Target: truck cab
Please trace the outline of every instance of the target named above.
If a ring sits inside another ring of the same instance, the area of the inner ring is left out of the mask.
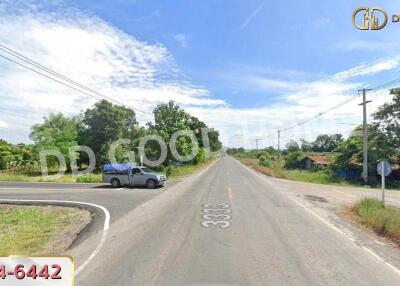
[[[116,164],[107,164],[103,166],[103,183],[109,183],[115,188],[122,186],[145,186],[152,189],[156,187],[163,186],[166,180],[166,175],[164,174],[157,173],[148,168],[144,166],[139,166],[135,164],[127,163],[125,164],[120,163]]]

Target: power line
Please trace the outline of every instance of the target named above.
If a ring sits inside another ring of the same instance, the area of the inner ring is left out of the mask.
[[[371,88],[371,90],[376,91],[386,88],[393,85],[397,83],[400,83],[400,77],[398,78],[397,78],[388,82],[381,84],[373,88]]]
[[[7,53],[12,56],[47,73],[53,75],[50,76],[41,72],[22,63],[0,54],[0,58],[1,57],[7,60],[25,68],[42,76],[46,78],[54,81],[65,86],[83,94],[87,95],[98,100],[102,98],[120,105],[127,105],[123,103],[109,97],[93,89],[71,79],[31,59],[9,48],[2,44],[0,44],[0,50]],[[142,110],[133,107],[128,105],[132,109],[136,111],[149,116],[152,117],[152,114]],[[64,81],[57,80],[59,79]]]
[[[281,129],[278,130],[280,131],[286,131],[297,127],[305,124],[334,110],[339,108],[340,107],[349,103],[356,99],[359,95],[357,93],[357,97],[355,96],[348,99],[326,110],[315,115],[314,116],[298,122],[297,123],[285,128]],[[375,92],[394,85],[395,84],[400,83],[400,77],[395,79],[379,85],[373,88],[370,89]]]
[[[278,130],[281,131],[286,131],[297,127],[305,124],[334,110],[355,100],[358,97],[352,97],[326,110],[315,115],[314,116],[298,122],[297,123],[285,128],[281,129]]]

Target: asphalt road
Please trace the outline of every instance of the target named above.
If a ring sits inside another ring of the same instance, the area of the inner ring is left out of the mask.
[[[125,285],[400,285],[400,272],[395,268],[385,263],[372,253],[357,244],[283,192],[277,191],[264,179],[229,157],[224,157],[203,173],[182,181],[130,211],[113,222],[103,246],[91,261],[87,264],[86,255],[99,240],[99,236],[95,236],[82,243],[70,252],[76,259],[78,267],[84,263],[88,265],[77,277],[76,285],[94,286]],[[120,193],[110,193],[110,200],[119,200]],[[219,219],[226,221],[215,225],[211,222]],[[217,214],[218,217],[208,216],[204,219],[205,214]],[[217,206],[203,206],[206,204],[224,204]]]
[[[150,190],[142,188],[125,187],[116,189],[111,188],[109,185],[99,184],[67,184],[45,183],[0,182],[0,203],[4,203],[3,199],[28,200],[41,200],[72,201],[86,203],[96,204],[106,208],[110,214],[110,220],[111,224],[145,202],[161,194],[178,182],[169,182],[163,187]],[[73,246],[76,246],[97,233],[102,232],[105,218],[104,212],[95,207],[89,207],[92,213],[92,222],[76,240]],[[59,205],[65,205],[62,203],[52,203]],[[76,205],[87,208],[89,206],[80,205]],[[41,204],[36,202],[35,204]]]

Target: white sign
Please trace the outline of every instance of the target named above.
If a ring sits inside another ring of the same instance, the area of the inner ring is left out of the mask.
[[[0,257],[0,286],[43,286],[47,285],[62,286],[74,286],[74,264],[71,257],[30,257],[11,256],[7,257]]]
[[[390,163],[386,161],[380,161],[377,166],[377,171],[379,175],[389,176],[392,172],[392,168]],[[382,175],[382,170],[385,173],[383,174]]]

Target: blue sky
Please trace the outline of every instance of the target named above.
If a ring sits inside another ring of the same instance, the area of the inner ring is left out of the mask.
[[[264,145],[275,145],[275,138],[269,138],[276,130],[313,115],[355,94],[358,88],[372,86],[398,77],[400,63],[399,24],[390,24],[381,31],[360,31],[354,28],[351,21],[352,12],[359,6],[377,6],[375,1],[264,1],[260,0],[240,1],[235,0],[175,1],[116,0],[111,2],[103,0],[59,1],[5,1],[0,6],[0,42],[69,76],[119,99],[126,99],[136,107],[150,111],[158,103],[173,99],[204,121],[220,130],[224,144],[250,146],[256,137],[265,138]],[[58,111],[73,115],[92,104],[91,100],[47,81],[0,60],[0,73],[3,77],[3,91],[0,96],[3,103],[0,115],[0,136],[13,142],[28,141],[29,125],[15,115],[27,112],[32,115],[31,125],[50,112]],[[325,118],[287,134],[284,140],[304,138],[311,139],[321,132],[348,132],[340,122],[359,123],[360,113],[350,105]],[[379,6],[384,7],[389,14],[400,12],[400,7],[388,1],[379,1]],[[370,113],[389,98],[386,91],[377,95],[370,109]],[[16,31],[21,31],[17,37],[12,36]],[[149,118],[140,118],[142,124]],[[239,133],[241,140],[233,139]]]
[[[347,69],[380,56],[385,56],[385,52],[378,53],[374,50],[362,49],[352,50],[349,44],[355,41],[375,43],[391,35],[396,27],[390,26],[384,31],[369,33],[355,30],[351,22],[351,15],[354,9],[365,3],[377,4],[373,1],[263,1],[259,0],[243,1],[222,0],[217,1],[127,1],[117,1],[110,7],[107,1],[74,1],[75,5],[92,12],[121,29],[135,36],[139,39],[153,43],[161,42],[170,50],[179,66],[192,81],[206,87],[216,95],[237,107],[244,107],[267,104],[274,99],[274,91],[267,95],[264,90],[251,89],[245,84],[238,84],[237,77],[246,76],[271,76],[277,71],[283,72],[275,78],[285,76],[289,79],[295,78],[300,80],[321,77]],[[175,38],[179,34],[184,40],[184,45]]]

